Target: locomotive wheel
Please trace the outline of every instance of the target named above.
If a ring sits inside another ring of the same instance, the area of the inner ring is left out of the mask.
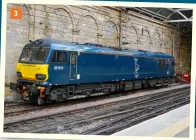
[[[44,102],[45,102],[43,98],[39,96],[36,101],[37,101],[37,105],[39,105],[39,106],[44,104]]]
[[[44,99],[39,96],[40,97],[34,96],[36,97],[31,97],[30,102],[31,104],[41,106],[39,105],[43,105],[45,103]]]
[[[90,91],[86,91],[87,98],[88,97],[90,97],[91,93]]]
[[[110,93],[109,92],[109,90],[110,89],[107,88],[103,89],[103,92],[106,94]]]
[[[31,98],[30,96],[30,103],[34,105],[36,104],[36,98],[32,96]]]

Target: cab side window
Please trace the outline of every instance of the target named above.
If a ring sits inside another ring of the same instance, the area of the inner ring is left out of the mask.
[[[165,60],[163,59],[159,59],[159,68],[163,69],[165,64]]]
[[[67,62],[67,52],[63,51],[54,51],[52,57],[51,62],[56,63],[63,63]]]

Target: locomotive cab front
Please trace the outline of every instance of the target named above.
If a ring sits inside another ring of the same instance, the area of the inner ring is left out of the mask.
[[[39,82],[47,81],[48,77],[48,64],[46,63],[49,51],[49,48],[45,47],[27,47],[23,49],[22,53],[16,68],[17,76],[18,78],[22,80],[22,79],[26,80],[41,81]]]
[[[10,89],[16,90],[17,92],[21,94],[22,98],[26,101],[27,100],[33,102],[38,102],[34,100],[37,99],[39,103],[37,104],[42,104],[44,96],[44,91],[47,84],[48,78],[49,77],[48,70],[49,66],[47,62],[49,57],[50,47],[48,47],[42,46],[38,44],[32,44],[34,45],[27,44],[23,49],[21,55],[17,64],[16,67],[17,83],[10,83]],[[30,99],[34,99],[31,97],[36,97],[34,98],[36,99],[32,100]]]
[[[19,60],[16,67],[17,81],[17,83],[10,83],[10,89],[16,90],[17,92],[21,94],[23,100],[26,101],[30,101],[31,103],[40,105],[46,102],[52,102],[58,98],[62,98],[57,96],[56,94],[50,94],[52,90],[55,86],[59,86],[66,85],[69,81],[70,76],[75,75],[74,71],[70,73],[70,62],[68,60],[72,61],[74,57],[68,57],[68,55],[75,56],[73,52],[67,52],[66,50],[60,49],[63,47],[61,47],[57,49],[55,45],[53,45],[54,41],[44,40],[38,41],[40,40],[38,40],[25,45],[23,49]],[[71,69],[73,71],[76,67],[75,68],[75,63],[71,63],[71,67],[73,64],[73,69]]]

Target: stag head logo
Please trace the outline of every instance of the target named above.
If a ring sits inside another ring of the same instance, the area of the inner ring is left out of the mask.
[[[135,69],[134,74],[135,78],[138,78],[139,76],[138,71],[139,71],[138,58],[134,58],[135,64]]]

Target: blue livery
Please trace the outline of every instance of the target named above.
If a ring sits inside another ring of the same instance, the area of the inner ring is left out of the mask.
[[[48,39],[38,39],[40,40],[32,41],[24,46],[24,51],[26,47],[28,50],[27,54],[30,54],[29,50],[32,48],[40,48],[39,53],[42,51],[42,59],[40,55],[36,56],[36,51],[32,51],[32,55],[29,55],[29,61],[25,61],[25,63],[32,64],[48,65],[48,80],[42,80],[45,79],[43,75],[37,75],[44,79],[35,80],[20,78],[17,80],[20,85],[25,83],[29,85],[35,84],[37,89],[38,86],[42,86],[46,89],[49,88],[48,93],[45,93],[48,97],[49,100],[55,100],[59,97],[54,96],[50,89],[55,89],[55,92],[60,91],[59,94],[62,98],[66,98],[71,95],[82,94],[90,94],[94,91],[99,89],[103,90],[102,86],[106,87],[107,91],[112,91],[130,89],[137,89],[137,87],[145,87],[159,85],[164,85],[170,83],[174,75],[174,57],[170,55],[162,53],[154,52],[150,52],[142,50],[137,50],[139,51],[124,49],[116,48],[99,44],[88,43],[82,44],[66,42]],[[25,50],[21,55],[21,61],[24,55]],[[34,60],[40,60],[38,61],[32,61]],[[89,89],[90,86],[93,89]],[[42,97],[46,99],[46,96]],[[39,59],[36,57],[40,57]],[[22,63],[23,61],[19,62]]]

